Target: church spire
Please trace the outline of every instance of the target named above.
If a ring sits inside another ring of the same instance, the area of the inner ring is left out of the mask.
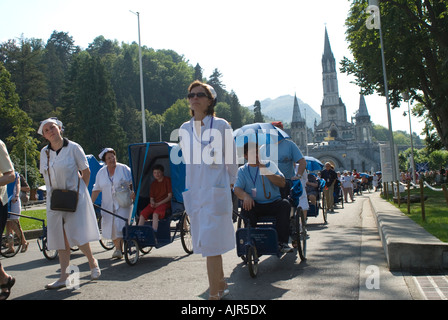
[[[303,119],[301,115],[299,106],[297,98],[295,93],[294,99],[293,112],[292,122],[299,122],[303,121]]]
[[[357,112],[357,117],[361,117],[365,116],[366,117],[370,117],[369,113],[368,112],[364,96],[361,93],[360,97],[359,108]]]
[[[324,48],[324,52],[322,58],[323,71],[327,73],[336,72],[336,68],[335,59],[332,51],[326,26],[325,27],[325,31]]]

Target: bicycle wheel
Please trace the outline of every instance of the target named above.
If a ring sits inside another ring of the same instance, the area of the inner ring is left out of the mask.
[[[327,223],[327,211],[328,207],[327,209],[325,194],[323,192],[322,199],[322,213],[324,221],[324,223]]]
[[[8,235],[2,235],[1,246],[1,255],[7,258],[13,257],[14,256],[18,253],[21,247],[21,240],[20,236],[15,233]]]
[[[250,245],[248,248],[247,253],[247,262],[250,276],[253,278],[256,277],[256,276],[258,272],[258,256],[257,251],[255,246]]]
[[[182,247],[187,254],[192,254],[193,252],[193,247],[192,243],[191,230],[190,221],[187,213],[185,212],[184,212],[179,222],[180,224],[180,231]]]
[[[297,251],[301,260],[303,261],[306,260],[306,249],[307,235],[306,224],[304,215],[303,211],[301,207],[300,206],[297,210],[295,217],[295,224],[296,228],[295,233],[295,238],[297,245]]]
[[[138,262],[139,256],[139,248],[138,244],[136,240],[126,240],[125,243],[124,247],[125,253],[125,259],[127,263],[131,266],[133,266]]]
[[[54,260],[58,255],[58,251],[56,250],[49,250],[47,246],[47,239],[45,235],[42,239],[42,247],[41,249],[44,256],[49,260]]]

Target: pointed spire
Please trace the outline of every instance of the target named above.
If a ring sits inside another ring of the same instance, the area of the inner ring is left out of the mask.
[[[300,122],[304,121],[301,115],[299,106],[297,98],[295,92],[294,100],[293,113],[292,122]]]
[[[323,58],[326,57],[324,58],[330,59],[334,59],[334,56],[332,52],[330,43],[328,33],[326,25],[325,27],[325,34],[324,45],[324,49]]]
[[[370,116],[368,112],[364,96],[361,93],[360,97],[359,108],[357,112],[356,117],[369,116]]]

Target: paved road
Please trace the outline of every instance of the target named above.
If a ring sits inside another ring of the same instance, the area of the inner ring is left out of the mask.
[[[261,256],[257,278],[251,278],[246,267],[234,250],[224,255],[224,268],[231,292],[227,299],[234,300],[253,300],[338,299],[344,300],[373,299],[423,299],[422,295],[411,276],[397,272],[388,271],[383,250],[372,214],[368,195],[357,197],[355,202],[346,204],[344,209],[337,209],[335,213],[328,215],[328,224],[323,224],[322,216],[308,218],[308,229],[310,236],[308,240],[307,261],[303,262],[297,259],[295,254],[287,254],[279,258],[275,256]],[[25,300],[65,299],[69,300],[118,299],[139,299],[202,300],[208,297],[205,259],[198,255],[185,255],[179,239],[164,248],[155,249],[149,254],[140,258],[135,267],[128,266],[124,260],[111,260],[112,251],[106,251],[97,243],[92,243],[92,248],[102,270],[102,277],[96,281],[90,281],[90,273],[86,259],[79,251],[72,254],[72,263],[80,269],[80,288],[75,290],[63,289],[56,291],[44,290],[44,285],[57,279],[59,270],[58,261],[47,261],[39,250],[35,240],[31,240],[29,251],[8,259],[0,258],[7,272],[16,277],[17,281],[12,291],[10,299]]]

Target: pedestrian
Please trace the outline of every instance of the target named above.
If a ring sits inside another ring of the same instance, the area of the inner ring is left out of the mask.
[[[40,171],[44,178],[47,192],[46,206],[47,210],[47,245],[49,250],[58,250],[61,274],[58,280],[46,285],[46,289],[56,289],[65,287],[68,275],[67,271],[70,261],[70,248],[76,246],[81,250],[88,260],[92,280],[98,279],[101,273],[97,260],[93,256],[89,243],[100,239],[95,211],[87,188],[90,177],[90,171],[87,159],[81,146],[75,142],[62,137],[62,122],[55,118],[50,118],[41,122],[38,132],[50,143],[42,148],[40,155]],[[78,199],[75,212],[69,212],[51,209],[52,192],[57,189],[66,189],[78,192]]]
[[[346,169],[343,173],[343,175],[341,178],[341,182],[344,195],[344,196],[343,200],[344,198],[347,204],[348,202],[348,196],[350,196],[352,202],[354,201],[353,188],[352,178],[347,170]]]
[[[217,99],[217,94],[213,87],[199,81],[194,81],[188,88],[188,96],[192,117],[190,121],[186,122],[181,126],[179,134],[183,157],[186,164],[186,191],[182,194],[186,211],[190,218],[193,247],[193,252],[201,254],[207,259],[207,271],[209,282],[209,299],[218,300],[228,293],[228,286],[224,277],[222,254],[235,248],[235,233],[232,220],[232,205],[231,186],[235,183],[238,166],[236,159],[236,149],[232,134],[232,129],[227,121],[214,116],[214,109]]]
[[[2,235],[5,228],[8,215],[8,200],[7,189],[6,185],[14,181],[15,177],[14,172],[14,168],[9,156],[7,149],[3,141],[0,139],[0,235]],[[0,286],[1,290],[0,297],[0,301],[8,299],[10,295],[12,286],[15,284],[15,278],[5,272],[2,265],[0,260]]]
[[[325,186],[323,191],[326,202],[328,212],[334,212],[334,195],[333,195],[335,183],[337,176],[336,172],[332,169],[332,166],[330,162],[326,162],[325,165],[325,169],[321,171],[321,178],[325,180]]]
[[[10,207],[9,211],[14,214],[9,215],[6,226],[6,233],[12,235],[13,231],[17,235],[18,235],[21,240],[21,251],[22,253],[27,251],[29,243],[27,241],[20,224],[21,204],[20,194],[21,190],[21,178],[19,173],[15,171],[15,180],[13,185],[11,194]],[[7,244],[9,248],[6,253],[14,253],[14,241],[12,237],[10,242],[9,240]]]
[[[101,207],[125,219],[125,221],[106,212],[102,211],[101,230],[103,238],[112,240],[115,248],[111,258],[121,259],[123,256],[122,252],[123,242],[123,228],[128,220],[132,211],[132,202],[135,198],[135,194],[132,191],[132,177],[130,168],[127,165],[117,162],[116,151],[111,148],[104,148],[99,155],[99,159],[103,161],[106,165],[101,168],[97,173],[95,183],[92,189],[92,203],[94,203],[101,191],[102,195],[101,202]]]

